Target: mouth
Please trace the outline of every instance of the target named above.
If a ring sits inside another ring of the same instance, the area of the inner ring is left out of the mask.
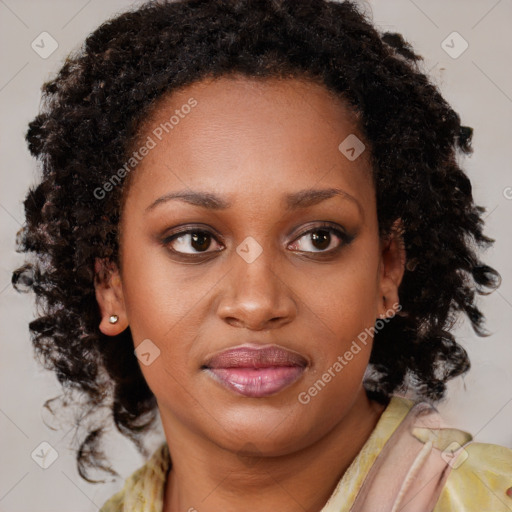
[[[307,360],[299,354],[275,345],[267,345],[258,347],[245,345],[232,349],[226,350],[210,358],[202,368],[206,374],[225,387],[236,393],[244,396],[257,398],[273,395],[288,387],[298,380],[304,372],[308,364]]]

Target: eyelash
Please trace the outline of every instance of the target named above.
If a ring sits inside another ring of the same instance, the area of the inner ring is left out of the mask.
[[[326,231],[333,234],[340,239],[340,244],[336,248],[328,250],[310,251],[295,251],[304,254],[326,255],[333,255],[340,251],[345,246],[350,244],[354,238],[346,233],[342,230],[326,222],[317,225],[303,232],[294,239],[291,243],[293,244],[305,236],[320,231]],[[222,252],[222,250],[188,253],[177,251],[168,247],[173,241],[186,235],[197,234],[208,235],[218,242],[216,235],[207,229],[195,228],[190,228],[173,234],[165,238],[162,243],[170,251],[174,254],[184,258],[192,259],[198,256]]]

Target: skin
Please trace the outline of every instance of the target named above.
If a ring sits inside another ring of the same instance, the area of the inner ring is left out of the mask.
[[[196,509],[201,512],[244,510],[250,502],[252,511],[319,511],[325,504],[339,480],[372,432],[385,407],[368,399],[361,384],[371,351],[371,341],[307,404],[299,403],[298,394],[308,390],[350,347],[356,337],[399,302],[398,287],[403,276],[405,255],[398,233],[384,240],[379,237],[375,194],[367,148],[354,162],[346,158],[337,147],[350,133],[365,141],[357,126],[357,118],[347,105],[319,84],[300,79],[258,81],[236,76],[197,82],[163,99],[145,125],[141,141],[192,97],[199,103],[143,159],[131,177],[120,223],[121,268],[112,267],[110,277],[95,285],[102,316],[100,331],[113,337],[130,325],[135,347],[148,337],[162,352],[149,366],[141,364],[141,371],[156,397],[173,463],[165,487],[164,512]],[[256,398],[242,396],[219,385],[200,368],[214,352],[246,343],[274,343],[302,354],[309,364],[298,381],[270,397]],[[233,203],[225,210],[210,210],[178,200],[165,201],[147,210],[161,196],[181,190],[211,192]],[[308,189],[338,188],[351,196],[340,194],[295,211],[287,210],[283,195]],[[307,231],[325,221],[354,237],[349,244],[330,231],[330,242],[315,245]],[[190,234],[166,244],[164,239],[183,226],[211,231],[210,246],[193,243]],[[235,250],[249,235],[263,248],[260,256],[249,264]],[[113,312],[119,316],[117,324],[107,322]],[[184,258],[172,253],[171,248],[187,253]]]

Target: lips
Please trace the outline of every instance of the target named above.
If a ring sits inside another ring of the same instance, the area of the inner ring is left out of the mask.
[[[246,345],[223,351],[210,358],[203,367],[207,375],[225,387],[239,394],[249,397],[263,397],[275,394],[289,386],[299,379],[307,367],[307,360],[299,354],[276,345],[254,346]]]

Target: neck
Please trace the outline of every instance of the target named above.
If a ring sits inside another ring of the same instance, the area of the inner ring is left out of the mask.
[[[339,480],[357,455],[375,427],[385,407],[368,399],[365,392],[361,389],[360,395],[342,421],[320,440],[304,449],[283,456],[271,457],[243,457],[236,453],[229,452],[203,439],[184,439],[180,442],[166,430],[172,464],[165,486],[164,501],[164,512],[192,511],[211,512],[222,510],[228,512],[246,509],[249,502],[253,512],[266,512],[277,509],[281,512],[295,512],[300,511],[319,512],[332,494]]]

